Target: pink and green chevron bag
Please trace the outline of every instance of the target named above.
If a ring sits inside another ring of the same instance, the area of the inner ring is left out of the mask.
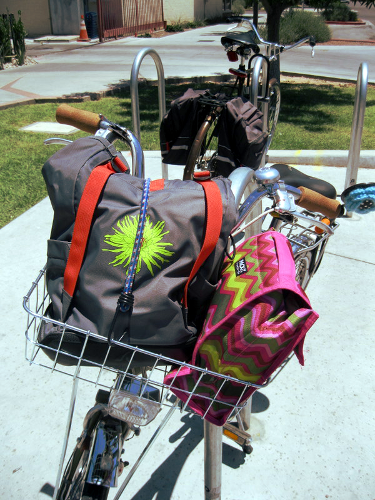
[[[235,379],[260,385],[264,383],[271,375],[294,350],[302,366],[304,362],[302,348],[306,333],[318,318],[317,313],[311,309],[309,300],[295,278],[295,267],[291,247],[286,237],[275,231],[268,231],[245,241],[237,247],[235,257],[224,261],[221,278],[211,302],[202,332],[195,347],[191,364]],[[242,383],[213,376],[185,366],[171,371],[165,378],[165,382],[171,386],[171,390],[194,411],[213,424],[223,425],[236,405],[246,401],[257,388],[248,385],[245,391]]]

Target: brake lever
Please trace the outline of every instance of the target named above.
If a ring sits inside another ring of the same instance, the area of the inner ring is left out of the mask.
[[[330,235],[333,235],[334,233],[333,229],[325,223],[298,211],[297,208],[294,197],[293,195],[288,193],[286,189],[283,181],[279,181],[275,186],[274,193],[274,197],[276,201],[276,205],[275,210],[277,213],[284,214],[286,213],[296,217],[312,224],[318,227]]]
[[[311,58],[314,58],[315,52],[315,47],[316,43],[315,38],[314,36],[310,36],[310,40],[309,44],[310,44],[312,50],[311,53]]]
[[[321,221],[317,220],[312,217],[310,217],[296,210],[295,212],[291,212],[292,215],[307,222],[310,222],[321,229],[325,232],[329,234],[330,236],[334,234],[334,232],[332,228],[328,225]]]

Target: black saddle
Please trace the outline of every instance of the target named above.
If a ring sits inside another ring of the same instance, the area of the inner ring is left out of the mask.
[[[308,188],[325,196],[331,199],[336,199],[337,195],[335,187],[329,183],[325,181],[308,175],[301,172],[295,168],[285,164],[275,164],[271,166],[275,168],[279,171],[281,180],[282,180],[287,184],[291,186],[299,188],[300,186]]]
[[[232,32],[234,33],[228,32],[225,36],[221,38],[221,44],[224,46],[230,45],[237,44],[248,47],[253,51],[257,53],[259,52],[258,39],[256,35],[252,30],[247,32]]]

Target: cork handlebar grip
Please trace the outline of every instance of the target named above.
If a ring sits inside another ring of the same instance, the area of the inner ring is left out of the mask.
[[[98,114],[91,112],[78,109],[73,107],[66,104],[61,104],[56,111],[56,119],[58,123],[70,125],[80,129],[81,130],[91,134],[95,134],[100,127],[100,118]]]
[[[324,215],[330,219],[335,219],[341,215],[343,210],[343,206],[335,199],[330,199],[316,192],[305,187],[298,187],[301,192],[301,196],[296,203],[301,207],[314,212],[318,212]]]

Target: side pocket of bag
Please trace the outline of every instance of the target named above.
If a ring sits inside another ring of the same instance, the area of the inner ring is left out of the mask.
[[[64,283],[64,274],[70,248],[70,243],[66,241],[52,240],[48,240],[47,245],[47,258],[46,275],[47,289],[52,305],[52,311],[51,311],[53,319],[60,321],[62,320],[62,294]]]
[[[218,283],[211,283],[198,272],[189,287],[188,293],[189,315],[189,323],[192,323],[197,329],[198,335],[200,334],[207,312],[211,299],[215,292]]]

